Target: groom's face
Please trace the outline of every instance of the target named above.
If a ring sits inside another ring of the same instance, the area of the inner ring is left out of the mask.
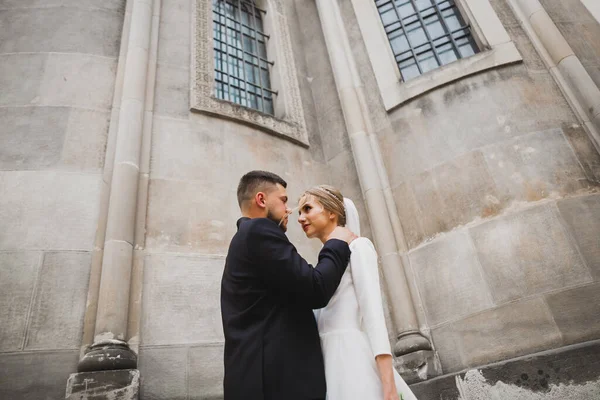
[[[287,205],[288,198],[286,188],[279,184],[276,184],[266,195],[266,201],[267,217],[278,224],[284,232],[287,231],[287,227],[289,212]]]

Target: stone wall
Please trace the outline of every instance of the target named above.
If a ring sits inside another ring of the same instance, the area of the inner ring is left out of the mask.
[[[8,0],[0,2],[0,156],[0,371],[0,399],[56,399],[63,398],[67,376],[76,369],[81,338],[94,237],[97,221],[103,162],[108,131],[125,1],[69,1]]]
[[[598,295],[598,244],[600,199],[600,157],[504,0],[491,0],[492,5],[524,59],[521,63],[481,73],[430,91],[387,113],[383,106],[350,0],[341,0],[340,4],[369,100],[370,112],[383,152],[402,225],[409,247],[409,276],[414,277],[413,286],[423,329],[432,336],[445,373],[600,337],[600,326],[593,322],[600,317],[599,308],[587,306],[600,303]]]

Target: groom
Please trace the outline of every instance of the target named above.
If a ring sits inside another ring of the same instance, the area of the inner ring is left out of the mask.
[[[312,310],[324,307],[330,300],[338,286],[349,261],[350,253],[348,243],[357,237],[345,228],[336,228],[320,252],[318,265],[314,269],[298,253],[285,234],[290,211],[287,207],[286,182],[280,177],[267,171],[251,171],[241,178],[237,191],[238,202],[243,215],[237,222],[238,230],[230,244],[221,285],[221,309],[225,341],[224,368],[224,400],[325,400],[326,389],[324,368],[319,336]]]

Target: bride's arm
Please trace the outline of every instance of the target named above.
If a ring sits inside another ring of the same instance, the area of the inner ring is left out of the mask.
[[[391,350],[384,315],[379,279],[377,254],[371,242],[365,238],[359,238],[351,246],[351,272],[359,306],[359,310],[363,320],[363,325],[367,333],[380,375],[383,386],[385,400],[393,400],[398,399],[394,377]]]

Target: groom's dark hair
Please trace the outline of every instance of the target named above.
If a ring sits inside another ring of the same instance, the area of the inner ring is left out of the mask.
[[[253,198],[256,193],[262,191],[266,191],[268,185],[273,185],[280,184],[285,188],[287,188],[287,183],[279,176],[271,172],[258,170],[247,172],[240,180],[237,190],[237,197],[240,208],[242,207],[243,203]]]

